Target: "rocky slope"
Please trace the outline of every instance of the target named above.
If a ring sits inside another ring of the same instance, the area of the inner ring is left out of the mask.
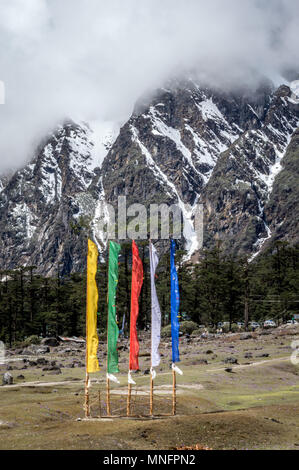
[[[58,269],[62,274],[81,269],[84,263],[85,245],[85,239],[78,227],[88,223],[88,190],[96,174],[96,166],[100,160],[101,150],[95,131],[85,124],[77,124],[70,122],[60,127],[41,144],[33,161],[24,168],[13,175],[0,194],[0,229],[1,237],[0,264],[2,269],[33,265],[37,267],[40,272],[53,275]],[[110,136],[107,128],[102,137]],[[105,145],[109,147],[109,143],[104,140]],[[85,220],[80,210],[84,211]]]
[[[282,209],[279,193],[283,183],[279,184],[277,178],[288,185],[288,197],[294,200],[298,194],[294,180],[298,174],[295,168],[292,177],[289,173],[289,160],[298,161],[299,151],[298,142],[296,138],[299,121],[299,101],[295,99],[289,87],[283,85],[272,95],[270,104],[258,126],[244,133],[219,159],[211,177],[203,192],[201,197],[206,213],[206,241],[212,240],[216,236],[221,239],[224,249],[235,252],[256,254],[266,242],[272,239],[281,238],[291,241],[295,241],[298,234],[297,220],[287,211],[280,215],[283,219],[287,219],[292,233],[288,230],[278,231],[279,220],[272,215],[278,208]],[[274,199],[278,205],[274,207]]]
[[[131,117],[116,134],[113,123],[103,123],[98,126],[69,122],[61,126],[40,145],[31,163],[0,184],[0,269],[14,268],[19,265],[36,265],[41,273],[52,275],[58,270],[65,273],[82,269],[85,263],[86,235],[93,236],[103,252],[106,244],[105,237],[99,228],[99,222],[108,221],[107,202],[116,207],[118,196],[127,195],[127,203],[179,203],[186,223],[186,248],[191,256],[198,248],[192,227],[193,210],[198,202],[203,202],[205,215],[204,236],[205,246],[212,246],[216,238],[221,239],[225,250],[236,253],[244,253],[253,258],[272,239],[298,240],[297,220],[294,216],[297,210],[299,101],[297,83],[274,90],[265,82],[254,93],[238,90],[232,93],[201,87],[193,80],[182,82],[173,81],[137,103]]]

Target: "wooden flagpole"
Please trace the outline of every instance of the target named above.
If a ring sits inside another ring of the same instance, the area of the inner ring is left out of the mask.
[[[111,412],[110,399],[110,381],[108,377],[107,378],[106,384],[107,392],[107,416],[111,416]]]
[[[151,366],[150,377],[150,416],[153,416],[153,395],[154,387],[154,383],[152,375],[152,368]]]
[[[132,384],[128,383],[128,389],[127,406],[127,415],[129,418],[131,411],[131,398]]]
[[[85,386],[85,403],[84,407],[85,411],[85,418],[89,418],[90,416],[89,396],[89,375],[86,371]]]
[[[176,372],[173,368],[172,370],[173,384],[173,392],[172,409],[172,415],[176,415]]]
[[[100,418],[102,416],[101,407],[101,391],[99,387],[98,400],[99,398],[99,414]]]

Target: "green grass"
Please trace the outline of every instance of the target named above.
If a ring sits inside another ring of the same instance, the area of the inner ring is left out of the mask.
[[[138,420],[116,419],[109,421],[76,421],[84,416],[83,405],[85,368],[62,368],[62,375],[53,375],[36,368],[12,371],[16,387],[0,388],[0,449],[169,449],[177,446],[201,444],[217,449],[228,448],[295,449],[299,443],[299,387],[298,383],[299,367],[291,364],[289,360],[291,337],[277,339],[273,335],[248,341],[218,340],[188,344],[182,342],[181,351],[183,376],[177,375],[178,394],[177,399],[178,416],[154,420]],[[171,391],[172,375],[169,366],[169,345],[166,341],[161,348],[164,354],[155,383],[155,413],[171,412]],[[127,371],[127,351],[120,355],[126,362],[121,362],[120,385],[112,384],[112,390],[120,390],[123,395],[111,395],[113,413],[125,413],[126,405]],[[99,412],[99,390],[101,394],[102,413],[105,411],[105,366],[99,373],[93,374],[90,395],[92,416],[97,416]],[[137,386],[133,388],[133,395],[136,388],[148,395],[133,396],[135,410],[148,413],[149,407],[149,376],[141,373],[134,376]],[[230,356],[237,357],[239,364],[259,362],[257,366],[233,367],[233,373],[225,372],[224,358]],[[59,382],[53,386],[17,386],[25,381],[15,379],[18,374],[24,374],[26,382]],[[68,363],[70,358],[65,359],[55,353],[50,359]],[[148,358],[140,358],[141,370],[149,367]],[[206,365],[198,365],[199,358],[205,358],[210,362]],[[271,357],[257,359],[256,355],[268,352]],[[245,359],[244,354],[249,351],[253,353],[253,359]],[[148,350],[148,344],[142,344],[142,350]],[[208,349],[214,351],[212,355],[205,354]],[[168,395],[161,395],[161,391],[169,391]],[[15,365],[19,370],[22,362]],[[103,356],[99,363],[105,364]],[[67,384],[58,383],[68,380]]]

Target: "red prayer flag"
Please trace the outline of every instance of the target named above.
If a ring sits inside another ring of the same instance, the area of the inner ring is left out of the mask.
[[[137,333],[137,326],[136,326],[139,310],[139,305],[138,301],[143,282],[143,267],[142,262],[139,256],[138,248],[134,240],[132,242],[132,256],[133,260],[132,265],[132,274],[131,297],[131,302],[130,325],[130,349],[129,370],[139,370],[138,356],[139,352],[139,345]]]

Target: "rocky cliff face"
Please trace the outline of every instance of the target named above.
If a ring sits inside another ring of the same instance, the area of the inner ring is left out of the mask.
[[[294,96],[289,87],[281,86],[272,96],[263,118],[256,127],[243,133],[237,141],[225,152],[220,156],[209,181],[202,193],[201,198],[204,205],[206,217],[205,235],[207,243],[211,243],[215,236],[222,240],[223,249],[238,253],[250,253],[257,254],[265,243],[278,237],[277,224],[271,215],[275,210],[273,204],[273,195],[277,204],[281,205],[277,193],[277,177],[284,178],[285,173],[291,144],[293,151],[293,160],[299,157],[295,137],[299,122],[299,102]],[[278,236],[291,241],[296,241],[287,231]],[[289,220],[295,234],[297,221]],[[295,197],[292,193],[295,189],[294,184],[290,191],[290,197]],[[284,217],[292,219],[292,214],[286,213]]]
[[[88,189],[96,175],[96,167],[100,159],[101,151],[96,132],[84,123],[78,124],[70,122],[57,128],[54,133],[46,138],[37,151],[35,158],[22,170],[13,175],[0,194],[0,229],[1,237],[0,264],[2,269],[31,265],[36,266],[40,272],[53,275],[58,269],[63,273],[81,269],[84,263],[85,248],[85,239],[78,227],[88,223]]]
[[[134,113],[116,135],[112,125],[107,124],[94,128],[86,124],[69,122],[60,127],[41,144],[32,162],[8,179],[0,182],[0,264],[2,269],[13,268],[19,265],[36,265],[40,272],[51,275],[58,269],[64,273],[82,269],[85,263],[85,241],[87,233],[97,241],[101,250],[105,249],[104,235],[97,229],[99,220],[108,220],[107,202],[116,206],[118,196],[126,194],[128,203],[179,203],[188,228],[186,232],[186,246],[190,256],[197,248],[192,232],[193,210],[198,201],[203,203],[205,216],[204,224],[205,246],[211,246],[216,239],[221,239],[225,250],[254,257],[272,239],[298,240],[297,219],[294,215],[297,209],[299,100],[296,83],[291,87],[283,86],[274,91],[265,83],[254,93],[239,91],[228,93],[199,86],[193,80],[182,82],[172,82],[136,104]]]

